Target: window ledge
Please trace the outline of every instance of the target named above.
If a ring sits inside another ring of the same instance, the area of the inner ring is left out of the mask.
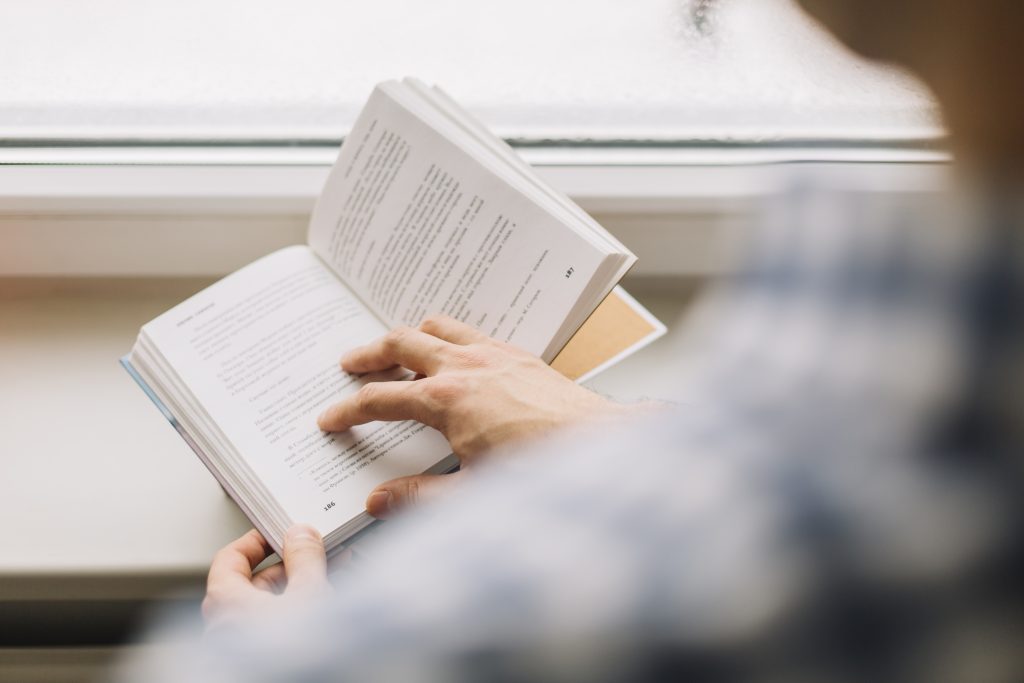
[[[0,164],[0,276],[201,276],[221,276],[274,249],[304,241],[308,216],[326,178],[334,150],[283,151],[276,162],[241,148],[227,157],[206,156],[195,150],[150,150],[112,150],[106,164],[91,149],[91,163],[43,163]],[[574,199],[640,256],[634,276],[700,276],[728,269],[735,239],[749,226],[759,198],[780,188],[787,175],[778,171],[778,162],[817,166],[856,165],[874,188],[886,191],[920,191],[936,187],[945,173],[944,155],[921,150],[795,150],[555,149],[533,148],[520,151],[545,180]],[[138,154],[137,163],[125,163],[127,155]]]

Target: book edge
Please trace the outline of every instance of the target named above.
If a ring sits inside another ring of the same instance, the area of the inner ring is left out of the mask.
[[[279,556],[282,552],[282,547],[267,531],[264,524],[260,522],[234,489],[214,467],[209,457],[199,446],[184,427],[173,415],[168,408],[134,367],[131,362],[130,357],[126,355],[120,359],[120,364],[160,411],[179,435],[192,450],[226,493],[235,503],[247,518],[263,536]]]

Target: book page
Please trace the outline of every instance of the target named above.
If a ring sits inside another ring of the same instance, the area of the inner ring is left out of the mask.
[[[425,316],[442,313],[473,325],[489,335],[542,355],[607,255],[537,203],[525,190],[512,186],[456,143],[466,133],[445,120],[424,120],[428,113],[412,111],[378,86],[348,136],[315,209],[309,232],[309,244],[388,325],[418,325]]]
[[[376,484],[397,476],[422,472],[450,454],[450,448],[439,432],[413,422],[374,423],[329,435],[318,430],[315,417],[328,405],[353,392],[372,377],[359,378],[341,371],[338,362],[343,352],[385,333],[385,328],[307,247],[292,247],[277,252],[243,268],[147,324],[144,331],[195,396],[197,401],[292,519],[314,524],[325,535],[364,510],[364,498]]]

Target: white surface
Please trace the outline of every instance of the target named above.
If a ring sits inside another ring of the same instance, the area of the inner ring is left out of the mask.
[[[931,103],[918,86],[905,77],[854,59],[800,13],[791,0],[414,0],[256,0],[37,0],[0,4],[0,128],[6,136],[338,139],[343,134],[375,82],[411,74],[441,85],[502,135],[532,138],[769,139],[797,137],[890,138],[937,130]],[[708,8],[702,21],[694,16],[701,5]]]
[[[189,449],[116,361],[131,346],[139,326],[199,288],[195,282],[113,281],[70,289],[65,285],[49,291],[37,284],[0,280],[0,463],[0,517],[4,541],[0,555],[0,599],[148,597],[174,585],[197,585],[216,549],[248,528],[248,524]],[[675,377],[664,369],[678,361],[679,327],[687,299],[683,296],[637,297],[669,326],[669,335],[592,381],[595,389],[624,398],[672,395]]]
[[[327,166],[0,166],[0,276],[221,276],[277,248],[304,242],[309,212],[329,170]],[[932,191],[941,187],[949,167],[939,163],[782,164],[694,165],[657,161],[659,154],[635,165],[546,163],[536,167],[541,178],[574,199],[640,257],[633,274],[649,276],[703,275],[724,272],[731,264],[731,245],[754,221],[759,199],[791,183],[793,173],[804,174],[840,168],[851,182],[855,176],[873,191],[896,192]]]
[[[0,511],[4,539],[0,559],[0,599],[15,588],[9,577],[57,576],[110,578],[101,592],[117,591],[118,576],[193,574],[208,562],[215,548],[246,529],[248,525],[210,475],[116,362],[131,345],[139,326],[189,293],[180,288],[165,295],[141,296],[132,291],[138,284],[125,283],[123,289],[104,294],[18,295],[7,291],[0,300],[0,411],[4,425],[0,437]]]

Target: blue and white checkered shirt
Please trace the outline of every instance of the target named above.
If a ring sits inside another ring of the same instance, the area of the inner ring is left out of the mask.
[[[148,681],[258,681],[767,680],[1024,681],[1021,514],[1024,486],[1022,447],[1024,213],[999,202],[952,202],[936,196],[892,196],[804,186],[771,202],[742,271],[719,286],[696,315],[705,352],[697,371],[681,379],[676,408],[603,433],[565,434],[512,459],[497,459],[472,485],[381,530],[365,560],[338,577],[336,597],[316,609],[250,632],[208,639],[168,658],[153,656],[125,671]]]

